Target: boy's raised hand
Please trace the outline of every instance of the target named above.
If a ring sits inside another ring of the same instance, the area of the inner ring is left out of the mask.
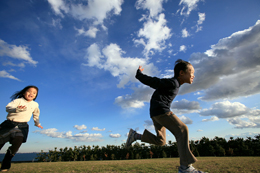
[[[139,66],[139,69],[141,72],[145,69],[141,67],[143,66]]]

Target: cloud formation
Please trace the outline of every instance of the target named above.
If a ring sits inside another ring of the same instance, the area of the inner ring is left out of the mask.
[[[165,41],[171,37],[171,29],[169,29],[166,25],[166,21],[165,16],[162,12],[157,19],[159,20],[155,19],[147,18],[147,20],[144,24],[144,27],[139,30],[138,33],[138,37],[141,39],[134,39],[135,44],[141,44],[145,47],[144,50],[144,54],[145,56],[149,56],[149,54],[153,54],[153,50],[161,52],[166,47],[165,42]]]
[[[144,9],[148,9],[149,11],[150,17],[157,17],[159,13],[161,13],[163,10],[162,4],[164,1],[167,2],[167,0],[137,0],[136,3],[136,9],[140,9],[140,8]]]
[[[198,113],[202,116],[214,116],[209,120],[218,120],[218,118],[222,118],[227,119],[227,120],[230,124],[235,125],[236,128],[260,128],[260,110],[258,109],[254,109],[246,107],[245,105],[238,102],[222,101],[224,102],[219,102],[215,103],[208,109],[203,109]],[[210,121],[205,119],[204,119],[203,121]]]
[[[120,138],[122,136],[119,134],[110,134],[109,136],[112,138]]]
[[[186,28],[185,27],[182,31],[182,37],[185,38],[190,36],[190,35]]]
[[[29,48],[27,46],[19,45],[21,46],[11,45],[0,39],[0,56],[6,56],[15,59],[25,61],[25,62],[35,66],[38,62],[32,59],[28,50]]]
[[[78,126],[80,125],[74,125],[73,127],[77,129],[78,130],[80,130],[87,129],[87,125],[86,127],[83,123],[83,125]]]
[[[52,128],[48,129],[40,130],[36,130],[32,133],[37,133],[41,134],[54,138],[61,138],[68,139],[72,140],[76,142],[82,141],[87,142],[99,142],[103,140],[100,138],[104,137],[99,133],[93,134],[85,133],[81,133],[73,135],[71,131],[65,132],[57,132],[59,131],[55,128]]]
[[[196,32],[198,32],[202,30],[202,26],[201,26],[203,22],[204,22],[206,17],[205,13],[199,13],[201,12],[198,13],[199,19],[197,22],[197,26],[196,24],[197,29]]]
[[[192,10],[196,9],[197,7],[197,5],[200,0],[181,0],[179,4],[179,6],[183,6],[181,10],[180,9],[180,14],[185,16],[189,16]]]
[[[141,65],[145,68],[148,73],[152,74],[157,72],[157,68],[151,63],[147,63],[149,62],[145,59],[141,58],[121,57],[125,52],[116,44],[111,44],[102,49],[102,53],[100,50],[99,46],[95,43],[94,42],[87,50],[87,55],[86,53],[85,59],[87,60],[87,64],[82,64],[84,65],[92,67],[96,67],[100,69],[103,69],[110,72],[114,77],[118,77],[120,81],[117,87],[122,88],[123,88],[130,82],[137,82],[136,78],[135,80],[135,75],[139,65]]]
[[[99,127],[94,127],[90,130],[95,131],[105,131],[105,128],[101,129],[97,128]]]
[[[7,78],[19,81],[21,80],[13,76],[4,70],[3,70],[1,71],[0,72],[0,77],[5,78]]]
[[[144,106],[144,102],[149,102],[151,96],[154,90],[148,87],[144,86],[138,86],[140,87],[133,88],[134,92],[133,94],[129,95],[122,96],[118,96],[115,100],[115,103],[119,105],[123,108],[127,109],[128,108],[140,108]]]
[[[153,130],[154,130],[154,128],[153,121],[151,120],[145,120],[144,128],[150,131]]]
[[[220,120],[219,119],[218,117],[214,116],[209,119],[203,119],[202,122],[216,121]]]
[[[178,115],[191,113],[198,112],[201,108],[199,102],[195,101],[189,101],[185,99],[180,100],[182,101],[176,101],[172,103],[171,108],[174,113]]]
[[[72,1],[54,0],[48,0],[49,3],[54,11],[56,15],[63,17],[67,14],[68,14],[79,20],[88,20],[93,21],[93,25],[97,25],[99,24],[103,25],[104,20],[110,16],[111,15],[119,15],[122,10],[121,7],[123,0],[113,0],[109,1],[105,0],[89,0],[87,4],[88,5],[86,5],[82,3],[76,3],[76,1]]]
[[[75,30],[78,31],[78,35],[80,35],[87,36],[92,38],[96,38],[96,34],[99,30],[95,27],[91,26],[89,29],[90,30],[85,31],[85,29],[84,28],[78,29],[75,27]]]
[[[259,74],[260,68],[260,19],[255,25],[242,31],[235,32],[230,36],[219,40],[217,44],[211,46],[211,49],[203,53],[192,53],[190,60],[195,69],[195,78],[192,85],[184,85],[180,90],[180,94],[183,94],[197,91],[204,90],[204,95],[200,99],[205,101],[223,99],[232,99],[243,96],[247,96],[259,93],[260,91],[260,72]]]
[[[178,118],[184,123],[187,124],[192,124],[193,122],[190,118],[185,116],[182,116]]]

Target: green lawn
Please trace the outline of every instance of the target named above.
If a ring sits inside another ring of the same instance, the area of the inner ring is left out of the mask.
[[[86,172],[104,172],[108,173],[127,172],[133,173],[137,172],[142,173],[169,173],[177,173],[177,167],[179,164],[179,158],[167,158],[165,159],[151,159],[131,160],[109,161],[85,161],[67,162],[54,162],[14,163],[13,162],[12,167],[9,172],[33,173],[34,172],[55,172],[59,173],[61,172],[65,173]],[[193,166],[198,169],[204,171],[211,173],[260,173],[260,157],[198,157],[198,161]]]

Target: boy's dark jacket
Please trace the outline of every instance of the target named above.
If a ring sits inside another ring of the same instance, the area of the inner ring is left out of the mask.
[[[151,77],[144,74],[138,69],[135,77],[141,82],[144,84],[149,86],[155,90],[150,101],[150,116],[152,117],[167,113],[167,112],[171,112],[170,107],[173,100],[176,96],[179,90],[180,85],[177,79],[173,77],[174,78],[167,78],[169,79],[164,78],[162,79],[155,77]]]

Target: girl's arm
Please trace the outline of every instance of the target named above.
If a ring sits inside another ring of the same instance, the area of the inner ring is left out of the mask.
[[[33,117],[35,125],[36,126],[42,129],[43,128],[39,122],[39,119],[40,111],[38,106],[34,111],[33,113]]]
[[[27,109],[26,106],[22,106],[18,104],[20,104],[20,101],[17,99],[13,100],[12,102],[8,103],[8,105],[6,107],[6,112],[11,113],[15,113],[25,111]]]

